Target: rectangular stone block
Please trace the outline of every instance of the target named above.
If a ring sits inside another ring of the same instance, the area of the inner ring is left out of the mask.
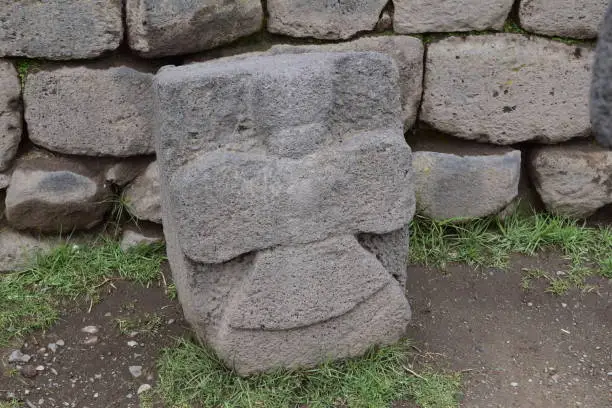
[[[123,36],[122,9],[122,0],[0,0],[0,56],[15,56],[59,60],[94,58],[119,47]]]

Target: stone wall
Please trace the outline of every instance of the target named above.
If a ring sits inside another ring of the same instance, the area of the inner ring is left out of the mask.
[[[157,71],[164,65],[178,65],[250,55],[271,55],[331,51],[375,51],[392,57],[399,71],[402,124],[412,151],[418,212],[435,218],[478,217],[512,209],[519,197],[537,197],[530,203],[561,214],[585,218],[612,205],[612,152],[596,146],[591,137],[588,102],[594,44],[608,0],[350,0],[335,4],[316,0],[245,0],[237,2],[182,0],[0,0],[0,185],[5,208],[0,235],[0,269],[9,270],[20,264],[22,250],[47,247],[61,235],[110,227],[123,229],[126,246],[141,239],[159,240],[161,217],[158,174],[152,128],[156,120],[151,85]]]

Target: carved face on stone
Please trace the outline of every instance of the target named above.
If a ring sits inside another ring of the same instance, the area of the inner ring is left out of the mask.
[[[596,51],[595,62],[593,68],[593,76],[590,99],[590,110],[593,133],[598,143],[612,150],[612,2],[608,8],[603,20],[597,44]]]

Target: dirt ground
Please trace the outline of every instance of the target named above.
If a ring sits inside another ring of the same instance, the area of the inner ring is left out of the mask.
[[[408,292],[413,309],[413,322],[409,331],[423,360],[448,369],[463,372],[464,385],[462,407],[476,408],[503,407],[612,408],[612,283],[601,279],[594,281],[600,289],[584,294],[575,292],[559,297],[545,293],[542,284],[527,291],[521,288],[521,268],[538,267],[553,272],[562,266],[555,255],[543,255],[537,258],[516,257],[508,270],[475,270],[466,266],[452,266],[445,273],[417,266],[410,266]],[[155,362],[162,348],[173,344],[173,337],[189,333],[177,303],[168,299],[161,288],[145,288],[129,284],[120,284],[104,296],[104,300],[92,309],[69,313],[49,331],[30,336],[21,351],[31,356],[30,362],[17,364],[27,374],[37,374],[31,378],[23,377],[15,364],[7,364],[8,356],[16,347],[1,350],[0,399],[15,396],[26,402],[26,407],[76,407],[81,408],[138,407],[137,389],[144,384],[155,386]],[[81,330],[88,326],[96,326],[98,333],[86,333]],[[139,328],[121,326],[118,322],[130,322]]]

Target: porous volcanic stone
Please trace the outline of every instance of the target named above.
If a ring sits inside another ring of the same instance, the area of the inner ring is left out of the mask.
[[[6,201],[6,216],[10,225],[18,229],[29,229],[44,232],[69,232],[74,229],[89,229],[101,222],[105,213],[110,208],[109,191],[103,183],[103,179],[79,162],[61,158],[47,158],[41,157],[21,161],[13,172],[10,185],[7,190]]]
[[[146,220],[158,223],[162,222],[160,198],[160,192],[159,173],[157,163],[154,161],[148,166],[144,172],[136,178],[133,182],[128,185],[124,191],[124,199],[127,205],[130,214],[141,220]]]
[[[558,36],[585,39],[597,37],[599,27],[608,4],[609,0],[583,0],[578,2],[574,0],[520,0],[519,16],[521,27],[528,31],[549,36]]]
[[[393,27],[395,32],[400,33],[449,32],[461,31],[486,30],[491,29],[500,30],[503,26],[512,7],[513,0],[394,0],[394,16]]]
[[[28,75],[24,92],[25,114],[30,138],[35,144],[57,152],[75,155],[102,156],[116,156],[121,157],[154,153],[152,133],[152,103],[151,86],[153,75],[124,66],[105,69],[96,69],[85,67],[66,67],[48,71],[42,70]]]
[[[325,360],[360,355],[372,344],[388,344],[402,337],[411,311],[403,292],[408,237],[406,227],[414,212],[411,153],[404,140],[397,67],[390,57],[372,52],[312,53],[230,59],[164,69],[156,76],[157,160],[160,167],[164,229],[171,268],[185,315],[201,339],[211,345],[226,363],[242,375],[283,367],[313,366]]]
[[[452,37],[430,45],[427,54],[424,95],[420,119],[435,128],[456,137],[500,144],[511,144],[531,140],[547,143],[556,143],[577,137],[587,136],[590,132],[588,97],[591,75],[592,49],[567,45],[555,41],[514,34],[498,34],[466,37]]]
[[[399,83],[405,129],[411,128],[415,121],[422,94],[423,66],[423,58],[424,48],[420,39],[409,36],[374,36],[361,38],[351,41],[337,44],[315,45],[275,45],[267,52],[274,55],[285,53],[361,51],[371,51],[385,54],[393,58],[399,69]]]
[[[18,270],[26,265],[38,251],[43,252],[49,250],[52,246],[49,239],[40,239],[29,234],[16,231],[8,227],[0,227],[0,272],[6,272]]]
[[[593,133],[598,142],[605,147],[612,149],[612,2],[609,8],[607,9],[598,40],[595,52],[595,61],[593,67],[593,73],[590,96],[590,116],[593,129]]]
[[[267,9],[269,14],[268,25],[268,31],[295,37],[311,37],[321,39],[347,39],[362,31],[372,31],[376,26],[382,11],[386,4],[387,0],[349,0],[341,2],[331,2],[323,0],[267,0]]]
[[[22,107],[20,82],[18,77],[17,72],[11,63],[4,61],[0,61],[0,171],[7,169],[16,154],[21,139],[22,127],[22,116],[21,111]]]
[[[56,60],[84,59],[97,57],[108,51],[115,50],[119,46],[123,36],[122,9],[122,0],[0,0],[0,56],[15,56]]]
[[[521,165],[521,151],[501,148],[498,154],[479,155],[475,152],[469,155],[450,154],[432,151],[418,151],[413,153],[413,164],[415,175],[415,190],[417,201],[417,211],[431,218],[442,220],[453,218],[468,218],[481,217],[497,213],[505,207],[517,196]]]
[[[603,149],[592,144],[583,143],[536,148],[532,153],[530,161],[531,171],[531,177],[540,196],[549,211],[559,214],[576,217],[586,217],[592,214],[600,208],[612,203],[612,151]]]
[[[126,0],[126,17],[128,29],[128,38],[130,47],[144,57],[158,57],[191,53],[213,48],[233,41],[239,38],[259,31],[263,22],[263,10],[260,0],[246,0],[227,2],[216,0],[200,1]]]

